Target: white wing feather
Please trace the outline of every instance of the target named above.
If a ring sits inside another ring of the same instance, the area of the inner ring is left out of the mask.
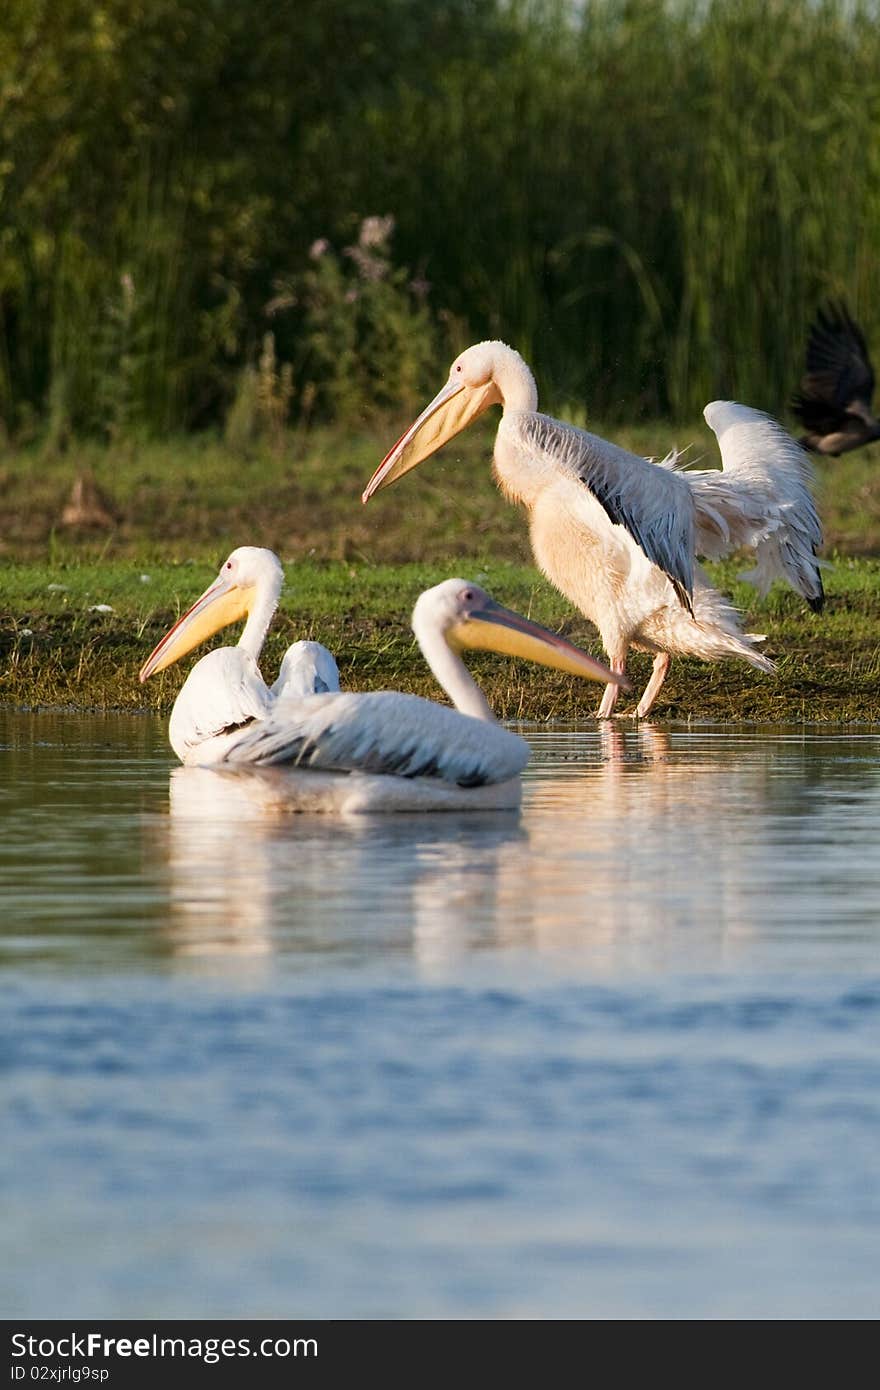
[[[338,668],[334,657],[326,647],[314,641],[301,640],[292,644],[284,654],[277,679],[271,688],[271,694],[276,698],[302,698],[316,694],[339,691],[340,683]]]
[[[279,700],[267,717],[235,737],[221,759],[224,764],[284,765],[328,770],[388,774],[404,777],[436,777],[459,786],[475,786],[504,781],[517,775],[527,763],[530,749],[523,739],[495,724],[477,719],[416,696],[394,692],[316,694],[304,700]]]
[[[756,568],[743,576],[765,594],[775,579],[784,579],[816,608],[822,605],[823,589],[816,553],[822,541],[821,527],[810,490],[812,471],[806,453],[776,421],[762,412],[730,401],[715,401],[706,406],[704,416],[718,438],[723,470],[693,470],[678,474],[692,489],[696,512],[696,552],[710,559],[722,557],[741,547],[755,550]]]
[[[169,740],[174,750],[183,761],[193,749],[215,737],[262,719],[272,709],[273,699],[261,676],[255,661],[238,647],[223,647],[214,650],[199,660],[189,674],[176,700],[169,724]]]

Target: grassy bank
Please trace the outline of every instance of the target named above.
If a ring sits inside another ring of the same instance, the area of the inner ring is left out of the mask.
[[[189,665],[140,687],[136,672],[158,637],[209,581],[226,551],[241,543],[267,544],[278,551],[287,565],[288,585],[266,654],[266,673],[273,672],[286,644],[300,635],[318,638],[336,652],[345,683],[356,688],[394,687],[437,694],[408,631],[409,612],[420,590],[452,574],[476,579],[501,599],[598,652],[596,633],[531,566],[525,519],[498,496],[487,467],[491,431],[477,431],[364,508],[359,493],[395,428],[353,438],[327,431],[288,440],[285,449],[238,456],[211,440],[71,452],[51,460],[34,453],[8,455],[0,467],[0,511],[5,539],[0,564],[0,701],[10,705],[167,710]],[[714,577],[745,614],[748,628],[768,633],[767,652],[780,662],[775,680],[735,662],[717,666],[676,660],[656,713],[662,718],[870,720],[880,718],[880,564],[870,556],[880,550],[880,491],[871,450],[825,465],[819,485],[831,545],[827,609],[817,617],[791,592],[779,588],[764,602],[736,578],[737,564],[714,567]],[[496,709],[505,716],[545,719],[581,716],[594,708],[598,691],[560,675],[486,656],[473,661]],[[74,478],[88,466],[119,512],[118,525],[93,531],[60,526],[60,517]],[[707,461],[715,457],[707,432],[658,426],[610,435],[647,453],[692,441]],[[647,659],[635,657],[632,670],[636,683],[647,675]]]
[[[6,567],[0,700],[7,704],[167,710],[190,663],[162,674],[142,688],[136,674],[147,653],[180,611],[210,581],[216,567],[200,561],[155,562],[147,570],[128,561],[83,562],[67,558],[50,565],[21,563]],[[715,576],[747,614],[748,625],[769,633],[766,651],[780,662],[777,678],[766,677],[737,662],[713,666],[686,660],[675,661],[656,714],[661,718],[749,719],[771,721],[880,719],[880,563],[845,559],[829,574],[827,611],[817,618],[792,594],[779,590],[763,603],[754,601],[749,587],[735,581],[733,568],[715,570]],[[559,630],[589,649],[599,650],[594,632],[531,567],[499,561],[479,566],[451,559],[448,563],[410,563],[396,567],[360,563],[296,562],[288,566],[288,586],[267,647],[263,671],[274,674],[284,647],[297,637],[316,637],[336,652],[344,684],[359,689],[394,687],[436,697],[437,691],[409,633],[408,616],[419,590],[457,571],[479,581],[512,606]],[[490,656],[475,656],[471,663],[496,710],[505,717],[531,719],[574,718],[592,712],[600,691],[563,675]],[[634,681],[647,679],[649,659],[635,656],[631,665]]]

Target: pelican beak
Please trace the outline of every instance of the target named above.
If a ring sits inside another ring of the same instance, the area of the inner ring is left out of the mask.
[[[453,376],[384,458],[370,480],[362,495],[362,502],[366,503],[375,492],[394,482],[415,466],[430,456],[465,428],[491,405],[503,403],[500,393],[492,380],[474,387]]]
[[[491,650],[503,654],[523,658],[588,679],[629,689],[629,684],[626,679],[563,638],[491,600],[481,601],[466,616],[455,624],[446,634],[451,645],[459,648]]]
[[[246,617],[250,610],[254,595],[254,585],[242,586],[228,579],[222,573],[159,642],[141,669],[139,679],[142,684],[152,675],[168,667],[219,630]]]

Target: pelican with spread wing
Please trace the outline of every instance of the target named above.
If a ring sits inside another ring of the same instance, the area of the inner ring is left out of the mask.
[[[421,595],[413,613],[413,630],[430,668],[455,705],[455,710],[409,694],[387,691],[352,693],[311,688],[272,696],[256,666],[280,592],[282,568],[271,551],[244,546],[231,554],[214,582],[160,642],[140,671],[141,681],[172,664],[225,625],[247,618],[238,647],[218,648],[196,663],[172,710],[169,733],[172,746],[184,764],[219,768],[283,769],[289,774],[285,793],[292,808],[316,810],[504,809],[519,804],[519,776],[529,757],[528,743],[496,722],[486,700],[459,655],[466,649],[483,649],[526,658],[592,680],[615,683],[625,679],[560,637],[498,604],[482,588],[459,579],[448,580]]]
[[[756,648],[762,637],[743,632],[734,608],[706,581],[696,557],[719,558],[741,547],[754,550],[757,564],[748,576],[763,593],[775,578],[785,579],[816,610],[823,604],[823,589],[816,554],[822,534],[809,487],[810,467],[800,446],[770,416],[733,402],[715,401],[705,408],[705,418],[719,440],[723,470],[681,470],[673,457],[656,463],[538,412],[535,379],[520,354],[495,340],[467,348],[453,363],[447,383],[385,457],[364,491],[363,502],[422,462],[492,405],[503,407],[494,448],[494,476],[504,494],[528,510],[533,551],[541,570],[598,628],[613,670],[623,676],[630,646],[654,655],[653,672],[634,713],[643,718],[654,704],[674,653],[710,660],[736,656],[769,673],[775,666]],[[621,683],[607,685],[598,711],[600,718],[612,715]]]

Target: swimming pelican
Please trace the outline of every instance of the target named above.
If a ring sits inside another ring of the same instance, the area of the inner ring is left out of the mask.
[[[292,769],[300,774],[300,805],[306,809],[444,809],[515,807],[519,801],[519,774],[530,756],[527,742],[496,723],[487,702],[458,653],[473,647],[522,656],[595,681],[614,682],[624,679],[560,637],[497,604],[483,589],[460,579],[448,580],[421,595],[413,611],[413,630],[430,668],[456,706],[455,710],[412,695],[384,691],[359,694],[328,692],[272,700],[255,665],[280,593],[280,564],[271,552],[245,546],[231,553],[218,577],[157,646],[140,672],[141,682],[176,661],[223,626],[248,617],[238,648],[220,648],[198,662],[179,695],[168,726],[171,745],[183,763],[202,766]]]
[[[667,672],[671,654],[693,655],[709,661],[737,655],[765,672],[776,669],[755,647],[762,637],[742,632],[735,610],[708,582],[695,563],[697,555],[716,559],[741,546],[756,550],[757,566],[748,577],[764,593],[774,578],[784,578],[815,608],[822,606],[823,590],[815,553],[822,535],[808,485],[809,469],[803,452],[776,422],[760,412],[732,402],[713,401],[703,414],[719,440],[724,470],[680,471],[674,455],[658,464],[538,412],[535,379],[518,352],[500,342],[485,342],[467,349],[453,362],[447,383],[385,457],[363,492],[363,502],[423,461],[494,403],[503,407],[494,449],[494,474],[503,493],[529,510],[532,550],[543,573],[598,627],[613,670],[624,675],[629,646],[654,654],[653,673],[634,713],[643,718],[652,708]],[[599,717],[611,716],[620,687],[608,684],[599,708]]]
[[[819,310],[810,330],[806,354],[806,371],[801,380],[799,392],[792,399],[792,408],[808,431],[799,441],[805,448],[834,457],[880,438],[880,423],[871,409],[875,377],[864,335],[842,301]]]
[[[336,660],[327,648],[315,641],[300,640],[290,645],[283,656],[278,677],[271,687],[269,692],[276,698],[301,698],[314,694],[336,691],[340,690],[340,680]]]
[[[268,688],[257,665],[283,587],[284,573],[280,562],[271,550],[242,546],[231,553],[214,582],[157,645],[140,672],[141,682],[170,665],[225,625],[247,618],[238,646],[214,649],[196,664],[176,699],[169,726],[169,739],[180,760],[186,762],[196,748],[222,748],[235,731],[266,715],[279,698],[339,690],[339,674],[333,655],[317,642],[296,641],[283,656],[278,679]]]

